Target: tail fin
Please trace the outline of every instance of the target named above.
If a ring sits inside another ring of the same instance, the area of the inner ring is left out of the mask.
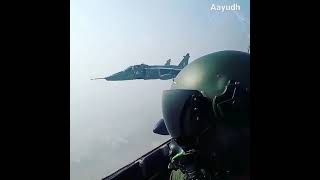
[[[183,67],[185,67],[188,63],[188,61],[190,57],[189,53],[188,53],[184,56],[183,57],[183,58],[181,62],[180,62],[178,66]]]
[[[170,59],[166,61],[165,66],[169,66],[171,62],[171,59]]]

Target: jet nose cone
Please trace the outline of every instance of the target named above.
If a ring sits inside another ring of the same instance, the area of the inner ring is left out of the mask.
[[[110,81],[114,78],[112,77],[114,75],[112,75],[104,78],[107,80]]]
[[[117,80],[117,78],[116,74],[114,74],[105,78],[107,81],[112,81]]]
[[[107,81],[116,81],[127,80],[129,79],[127,74],[124,72],[120,72],[116,73],[112,75],[105,78]]]

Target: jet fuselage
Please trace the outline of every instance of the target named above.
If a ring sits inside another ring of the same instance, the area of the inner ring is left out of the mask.
[[[143,80],[157,79],[166,80],[171,79],[176,77],[178,73],[182,70],[182,68],[177,66],[172,65],[166,66],[151,66],[143,64],[139,65],[131,66],[130,67],[123,71],[114,74],[110,76],[105,78],[106,80],[111,81],[131,80],[136,79],[145,79]]]
[[[171,65],[171,59],[167,60],[165,64],[163,65],[151,65],[143,64],[131,66],[124,70],[107,77],[103,78],[96,78],[92,80],[99,79],[104,79],[108,81],[119,81],[130,80],[141,79],[145,80],[156,79],[166,80],[175,78],[178,74],[188,63],[190,57],[189,53],[187,53],[178,65]]]

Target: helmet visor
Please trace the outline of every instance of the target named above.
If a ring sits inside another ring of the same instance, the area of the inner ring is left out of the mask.
[[[163,91],[162,100],[162,106],[164,121],[167,129],[169,133],[173,138],[187,137],[196,136],[200,134],[203,129],[207,127],[210,119],[207,115],[208,115],[208,110],[212,110],[211,102],[206,98],[197,90],[186,90],[176,89],[174,90],[167,90]]]

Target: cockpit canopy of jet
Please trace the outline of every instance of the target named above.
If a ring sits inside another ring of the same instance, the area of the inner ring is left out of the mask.
[[[149,65],[143,64],[139,64],[141,65],[137,65],[131,66],[124,70],[125,71],[129,71],[142,68],[145,68]]]
[[[131,66],[127,68],[123,71],[128,71],[133,70],[133,66]]]

